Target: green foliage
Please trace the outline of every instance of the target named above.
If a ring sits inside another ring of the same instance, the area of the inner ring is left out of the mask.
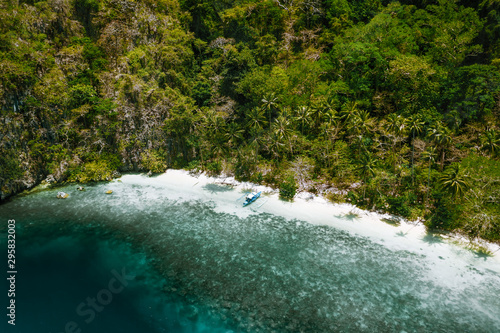
[[[98,46],[88,37],[72,37],[71,40],[72,45],[83,45],[83,51],[82,55],[89,65],[89,70],[88,75],[92,75],[97,71],[104,70],[107,63],[103,49]],[[90,2],[94,0],[89,0],[86,2]],[[96,6],[96,3],[91,5]]]
[[[95,102],[97,97],[97,94],[93,87],[89,85],[78,84],[70,88],[69,93],[69,106],[72,108],[77,108],[83,105],[87,104],[91,104]]]
[[[434,202],[434,206],[431,213],[427,216],[425,223],[426,227],[432,230],[453,230],[459,226],[458,220],[461,213],[461,206],[453,203],[450,199],[448,195],[439,191],[434,191],[432,195]]]
[[[393,197],[387,197],[387,202],[389,205],[389,211],[394,214],[407,218],[411,218],[412,211],[411,207],[414,206],[416,197],[416,196],[411,194],[409,195],[404,195]]]
[[[445,86],[446,88],[443,101],[446,105],[450,113],[448,117],[449,122],[460,124],[465,121],[481,119],[485,115],[490,113],[495,106],[496,100],[496,96],[500,90],[500,75],[495,67],[479,64],[461,67],[457,70],[452,72]]]
[[[15,156],[12,151],[7,151],[6,153],[2,152],[2,157],[0,160],[0,174],[3,181],[11,179],[18,179],[23,175],[23,171],[19,163],[18,156]]]
[[[120,159],[117,155],[111,154],[102,154],[101,156],[97,156],[82,165],[77,165],[70,169],[70,174],[68,178],[69,181],[74,181],[84,183],[95,181],[108,181],[112,179],[115,171],[118,170],[121,165]]]
[[[206,82],[197,82],[192,91],[192,96],[196,102],[198,106],[208,106],[210,99],[212,95],[211,88],[210,84]]]
[[[253,178],[256,173],[257,167],[257,160],[255,152],[252,148],[253,147],[249,147],[243,150],[239,150],[236,156],[236,161],[234,165],[234,172],[236,180],[248,180]],[[260,181],[262,181],[262,174],[260,173]]]
[[[279,188],[279,195],[281,199],[289,200],[293,200],[294,197],[296,193],[297,187],[295,180],[293,176],[288,176],[285,180],[280,183]]]
[[[141,154],[141,163],[143,168],[154,173],[164,173],[167,168],[167,164],[165,160],[163,151],[148,150]]]
[[[500,207],[499,203],[500,193],[500,164],[497,160],[476,154],[471,154],[461,162],[461,166],[468,175],[468,181],[470,185],[470,189],[465,196],[463,213],[459,218],[461,228],[467,232],[470,238],[480,237],[495,241],[500,239]]]
[[[462,197],[469,188],[468,177],[464,175],[459,164],[453,164],[452,166],[448,167],[439,179],[440,184],[443,190],[451,195],[453,199],[458,196],[458,197]]]
[[[370,209],[381,209],[412,219],[426,214],[429,228],[462,230],[471,236],[499,239],[497,172],[499,136],[500,32],[498,1],[440,1],[408,2],[353,0],[298,1],[248,0],[227,1],[163,0],[110,1],[76,0],[60,2],[10,1],[0,11],[0,153],[0,188],[8,190],[49,173],[60,174],[68,164],[69,179],[86,181],[108,179],[116,169],[162,171],[168,166],[198,168],[212,174],[232,171],[237,178],[265,183],[282,188],[282,196],[293,198],[297,184],[281,177],[294,169],[299,185],[314,188],[317,181],[350,193],[336,196]]]
[[[218,161],[214,161],[209,163],[205,165],[205,167],[209,175],[218,175],[221,173],[222,169],[222,164]]]

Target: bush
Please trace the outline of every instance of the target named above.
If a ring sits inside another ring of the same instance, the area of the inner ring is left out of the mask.
[[[292,176],[288,176],[290,177],[287,177],[285,181],[284,181],[280,184],[279,189],[280,193],[279,194],[281,199],[289,200],[293,200],[294,197],[296,193],[297,188],[294,177]]]
[[[219,175],[222,171],[222,164],[218,161],[213,161],[208,163],[207,162],[206,167],[207,172],[210,176]]]
[[[70,89],[69,94],[70,97],[69,102],[71,108],[77,108],[83,105],[88,104],[92,104],[96,101],[97,95],[96,91],[92,86],[88,85],[81,84],[77,84]]]
[[[395,197],[387,197],[387,201],[389,205],[389,212],[406,218],[410,216],[411,212],[410,208],[408,204],[408,200],[406,196],[399,196]]]
[[[357,204],[360,199],[360,197],[357,193],[353,191],[349,191],[346,197],[347,202],[348,202],[354,205]]]
[[[143,168],[154,173],[162,173],[167,169],[167,164],[161,152],[153,150],[148,150],[141,154],[141,164]]]
[[[435,191],[432,195],[435,200],[434,207],[429,216],[426,216],[426,220],[425,224],[427,228],[431,230],[435,229],[442,230],[453,230],[458,227],[457,222],[461,213],[461,206],[453,204],[449,197],[441,192]]]
[[[94,181],[108,181],[112,179],[115,172],[121,165],[121,163],[117,155],[110,154],[103,154],[94,160],[75,167],[70,171],[69,181],[77,181],[83,183]]]
[[[248,180],[252,178],[255,173],[257,169],[257,163],[255,154],[250,150],[245,150],[238,153],[234,166],[234,170],[235,178],[240,181],[243,180]]]

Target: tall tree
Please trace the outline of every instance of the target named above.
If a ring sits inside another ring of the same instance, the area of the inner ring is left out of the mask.
[[[258,107],[254,107],[245,114],[245,118],[247,119],[247,127],[251,130],[262,130],[266,123],[264,112],[263,109],[262,109]]]
[[[290,150],[290,153],[293,154],[293,149],[291,141],[292,131],[290,127],[290,123],[288,119],[282,115],[280,115],[275,121],[273,125],[273,135],[274,133],[276,140],[277,138],[280,142],[287,141],[288,141]]]
[[[274,92],[270,94],[263,97],[261,101],[263,104],[263,108],[267,109],[269,117],[269,122],[270,128],[271,130],[272,122],[271,124],[272,113],[273,109],[277,108],[278,98],[279,97],[276,97]]]
[[[240,128],[240,127],[236,122],[232,122],[228,124],[227,129],[227,130],[224,135],[226,139],[229,146],[229,147],[234,148],[238,141],[243,140],[243,136],[244,130]]]
[[[422,133],[424,123],[417,114],[411,116],[408,120],[407,124],[408,128],[409,131],[412,136],[411,142],[412,148],[411,162],[412,172],[412,185],[414,185],[414,147],[415,135]]]
[[[306,106],[299,106],[296,111],[295,117],[294,117],[297,122],[298,122],[300,126],[301,134],[304,135],[304,126],[306,126],[310,124],[311,120],[311,111],[310,107]]]
[[[444,167],[445,155],[447,147],[451,144],[452,140],[451,135],[451,131],[448,127],[444,126],[439,123],[436,123],[430,127],[427,132],[427,135],[430,140],[438,146],[441,154],[440,170],[443,171]]]
[[[428,160],[428,180],[426,198],[426,205],[427,207],[429,197],[430,187],[430,183],[431,169],[432,163],[435,159],[436,153],[436,148],[433,146],[429,146],[423,153],[423,155],[424,159]]]
[[[376,160],[373,158],[371,154],[367,153],[364,153],[358,161],[358,165],[359,165],[357,169],[359,172],[362,178],[364,184],[363,199],[365,199],[366,191],[366,185],[368,181],[369,178],[375,175]]]

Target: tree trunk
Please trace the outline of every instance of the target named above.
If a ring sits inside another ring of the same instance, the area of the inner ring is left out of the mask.
[[[411,159],[412,169],[412,186],[414,186],[414,144],[415,136],[415,132],[413,132],[412,147],[412,155]]]
[[[444,168],[445,152],[444,146],[442,149],[441,157],[440,170],[442,172]]]
[[[428,181],[428,186],[426,198],[426,203],[425,205],[427,208],[428,204],[429,197],[430,185],[430,181],[431,165],[431,161],[429,158],[429,164]]]

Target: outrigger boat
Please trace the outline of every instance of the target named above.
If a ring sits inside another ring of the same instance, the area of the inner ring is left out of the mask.
[[[243,203],[243,207],[244,207],[255,201],[256,199],[260,197],[261,193],[262,192],[252,192],[246,196],[245,201]]]

